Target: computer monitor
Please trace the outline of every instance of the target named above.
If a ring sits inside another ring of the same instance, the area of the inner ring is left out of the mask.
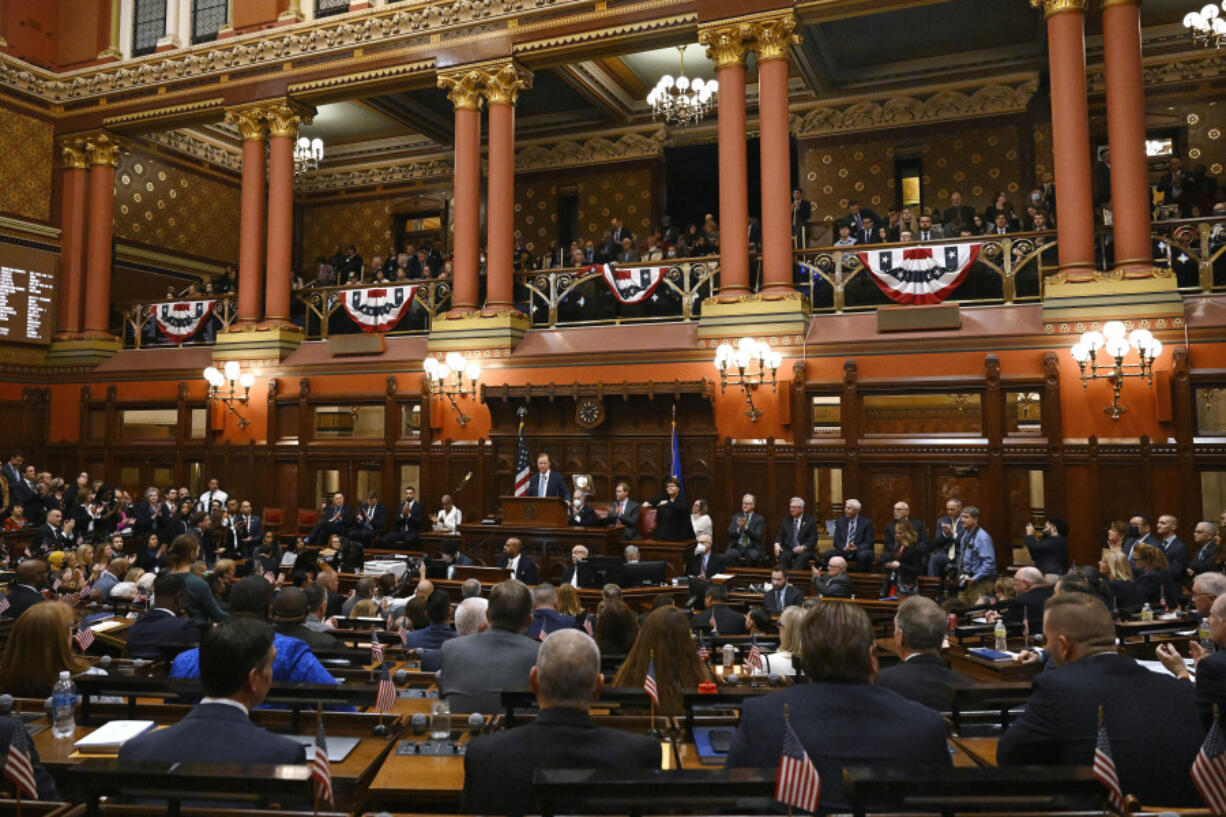
[[[581,586],[592,587],[601,587],[605,584],[611,583],[620,584],[623,561],[620,557],[608,556],[591,556],[579,565]]]
[[[621,568],[621,578],[619,582],[621,587],[652,586],[659,586],[665,584],[667,573],[667,563],[663,561],[642,561],[633,563],[622,563]]]

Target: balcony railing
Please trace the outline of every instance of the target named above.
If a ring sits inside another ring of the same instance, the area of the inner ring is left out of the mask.
[[[1156,244],[1158,257],[1175,274],[1180,290],[1186,292],[1209,292],[1226,290],[1226,219],[1220,217],[1157,222],[1153,225],[1152,237]]]
[[[154,303],[129,304],[123,312],[122,338],[126,348],[141,348],[172,345],[210,345],[215,342],[217,332],[227,330],[237,315],[237,300],[235,295],[223,295],[206,298],[179,299]],[[182,331],[186,332],[194,328],[190,335],[176,342],[158,322],[156,312],[159,306],[167,304],[186,305],[183,313],[190,316],[210,301],[214,302],[209,314],[200,320],[198,327],[184,326]]]
[[[341,293],[348,290],[378,288],[385,285],[365,283],[357,286],[345,287],[309,287],[295,291],[296,314],[293,319],[303,326],[308,339],[323,339],[336,334],[350,334],[362,331],[343,308]],[[412,304],[396,324],[384,333],[391,335],[428,333],[435,316],[451,306],[452,281],[448,279],[419,279],[406,282],[391,282],[385,286],[413,285],[417,287]]]

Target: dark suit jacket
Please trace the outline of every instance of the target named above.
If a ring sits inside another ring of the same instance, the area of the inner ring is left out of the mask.
[[[120,748],[119,759],[120,764],[158,761],[166,763],[216,763],[220,757],[231,764],[305,764],[305,747],[289,738],[273,734],[256,725],[237,708],[223,703],[208,703],[198,705],[178,723],[166,728],[150,732],[128,741]]]
[[[619,772],[634,772],[660,768],[660,744],[656,739],[622,730],[596,726],[587,713],[577,709],[554,707],[542,711],[533,722],[513,729],[478,737],[470,743],[465,758],[464,787],[460,807],[466,813],[519,815],[538,812],[532,793],[533,774],[538,769],[575,768]]]
[[[1201,802],[1188,773],[1203,739],[1192,688],[1188,683],[1147,670],[1131,658],[1108,653],[1091,656],[1038,673],[1024,714],[1012,724],[999,741],[997,755],[998,765],[1091,765],[1096,741],[1098,708],[1103,706],[1105,727],[1111,742],[1111,752],[1123,791],[1137,796],[1142,802],[1173,806],[1193,806]]]
[[[1034,536],[1026,536],[1026,546],[1038,570],[1045,575],[1050,574],[1063,575],[1067,568],[1068,558],[1068,543],[1066,538],[1057,534],[1040,539]]]
[[[1159,548],[1161,545],[1160,541],[1152,531],[1136,539],[1130,538],[1124,543],[1123,548],[1124,553],[1131,559],[1134,546],[1138,543],[1144,543],[1152,545]]]
[[[160,502],[155,506],[146,499],[134,504],[130,510],[135,519],[134,528],[135,533],[146,535],[153,532],[162,506]]]
[[[396,530],[411,534],[406,540],[411,541],[415,540],[425,520],[425,512],[424,507],[420,501],[414,500],[411,508],[406,515],[405,508],[407,503],[401,502],[396,522]]]
[[[380,532],[384,529],[386,522],[386,511],[383,505],[377,503],[372,511],[368,506],[364,504],[360,506],[354,517],[354,528],[359,529],[364,529],[364,524],[361,518],[362,515],[369,515],[371,523],[371,530],[376,534]]]
[[[1176,536],[1169,545],[1160,543],[1159,547],[1165,552],[1173,581],[1181,585],[1186,577],[1186,571],[1190,562],[1190,556],[1189,551],[1185,543]]]
[[[810,551],[814,550],[818,536],[817,526],[815,520],[807,514],[801,514],[798,533],[793,518],[789,515],[780,521],[774,542],[780,545],[783,551],[790,551],[798,545]]]
[[[576,569],[575,565],[572,564],[567,566],[563,574],[560,584],[571,584]],[[596,586],[591,582],[592,572],[589,570],[587,574],[580,574],[580,587],[591,587]]]
[[[606,521],[609,526],[620,525],[624,526],[623,538],[629,540],[640,538],[638,527],[641,509],[639,503],[631,499],[627,499],[625,503],[624,513],[618,514],[616,502],[610,503],[608,515]]]
[[[740,548],[740,538],[743,533],[747,539],[747,548],[761,550],[763,536],[765,528],[765,518],[760,514],[753,512],[743,532],[738,529],[738,520],[744,517],[744,513],[735,514],[727,530],[728,548]]]
[[[46,600],[42,594],[24,585],[11,584],[8,591],[7,596],[10,605],[3,613],[3,617],[16,619],[27,609],[35,604]]]
[[[1111,580],[1108,585],[1113,595],[1116,609],[1129,616],[1142,608],[1144,601],[1135,580]]]
[[[853,585],[849,573],[845,572],[834,576],[827,574],[813,578],[812,582],[815,592],[825,597],[844,598],[850,598],[853,593]]]
[[[745,699],[739,724],[725,763],[726,767],[778,767],[784,732],[783,708],[788,704],[791,724],[822,779],[820,810],[850,811],[843,791],[842,768],[849,766],[868,766],[878,768],[949,767],[951,763],[946,741],[946,727],[940,714],[906,699],[890,690],[867,684],[834,684],[819,681]]]
[[[873,527],[871,519],[861,514],[856,517],[856,527],[854,532],[853,541],[858,551],[873,551],[874,544]],[[835,523],[834,540],[834,547],[842,554],[848,538],[849,519],[845,516],[837,519]]]
[[[32,740],[28,742],[31,764],[33,768],[38,797],[39,801],[58,801],[60,797],[54,780],[42,765]],[[25,725],[13,717],[0,717],[0,742],[7,747],[11,741],[15,728],[25,728]]]
[[[354,526],[354,513],[352,508],[346,505],[339,507],[329,504],[329,506],[321,512],[318,525],[333,525],[346,531]]]
[[[1221,571],[1222,565],[1214,562],[1218,555],[1219,548],[1216,542],[1212,540],[1203,546],[1189,566],[1196,575],[1207,572],[1214,571]]]
[[[537,567],[535,562],[528,556],[521,554],[515,573],[514,578],[528,585],[533,585],[537,583]],[[509,560],[505,553],[498,557],[497,566],[501,568],[506,568]]]
[[[348,646],[340,639],[328,633],[309,629],[303,624],[274,624],[274,630],[282,635],[303,641],[313,650],[332,650],[343,649]]]
[[[708,556],[706,566],[705,574],[708,578],[723,571],[726,565],[726,561],[725,557],[719,554],[705,554]],[[703,574],[703,570],[702,557],[691,554],[687,562],[686,569],[687,576],[697,576]]]
[[[784,608],[804,604],[804,593],[798,588],[789,584],[783,588],[783,605],[777,603],[778,594],[773,587],[763,593],[763,605],[766,610],[774,614],[781,613]]]
[[[585,503],[582,507],[577,509],[571,504],[568,515],[570,525],[588,527],[595,525],[597,521],[594,509],[589,506]]]
[[[32,543],[36,553],[44,554],[56,550],[67,550],[73,547],[73,537],[63,533],[62,529],[54,529],[48,524],[44,523],[35,530]]]
[[[540,642],[520,634],[498,629],[490,629],[482,632],[449,640],[442,645],[441,675],[438,684],[441,695],[446,698],[453,712],[471,712],[494,713],[502,712],[500,691],[527,689],[529,684],[529,671],[535,665]]]
[[[551,497],[566,498],[567,494],[564,478],[562,473],[551,469],[548,473],[545,495]],[[539,471],[533,473],[529,481],[527,496],[534,497],[540,497],[540,487],[541,475]]]
[[[1031,589],[1017,596],[1005,604],[1002,611],[1002,616],[1007,624],[1020,624],[1029,616],[1030,634],[1035,635],[1041,633],[1043,625],[1043,608],[1046,601],[1053,595],[1054,589],[1046,586]]]
[[[916,541],[913,547],[927,554],[930,546],[928,531],[922,520],[909,517],[908,521],[916,532]],[[885,528],[883,540],[883,553],[893,553],[895,546],[895,535],[897,520],[891,519]]]
[[[1153,608],[1157,609],[1164,594],[1168,605],[1177,605],[1179,597],[1178,584],[1171,571],[1165,570],[1152,570],[1136,575],[1135,580],[1136,589],[1142,605],[1146,602],[1150,603]]]
[[[539,640],[539,636],[542,631],[547,635],[555,631],[563,629],[580,629],[580,626],[574,616],[561,613],[551,609],[543,608],[533,611],[532,621],[523,633],[525,637]]]
[[[1197,664],[1195,691],[1195,698],[1202,722],[1206,730],[1211,726],[1213,717],[1213,707],[1216,703],[1221,711],[1226,711],[1226,651],[1219,651],[1205,657]]]
[[[951,710],[955,687],[971,685],[969,680],[946,667],[939,656],[919,653],[911,656],[905,661],[879,671],[876,681],[877,686],[892,690],[906,698],[936,711],[945,712]]]
[[[692,622],[692,629],[710,631],[712,627],[712,616],[715,616],[718,634],[723,635],[743,635],[748,633],[744,615],[740,613],[723,603],[717,603],[694,615]]]
[[[129,658],[138,658],[154,660],[171,658],[182,650],[196,645],[200,638],[201,632],[188,618],[175,616],[164,610],[155,609],[133,623],[127,634],[125,655]]]
[[[656,509],[656,529],[652,535],[655,540],[666,541],[686,541],[695,539],[691,518],[691,504],[681,492],[671,501],[666,493],[649,500],[650,505]]]
[[[261,543],[263,534],[261,517],[255,514],[250,514],[249,521],[244,515],[240,514],[235,518],[236,528],[239,534],[240,546],[246,556],[250,557]]]

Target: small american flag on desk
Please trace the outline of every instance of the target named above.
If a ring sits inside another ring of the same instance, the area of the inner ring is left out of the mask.
[[[375,709],[381,712],[389,712],[393,709],[397,696],[397,692],[388,672],[387,664],[381,664],[377,687]]]
[[[1191,772],[1192,779],[1210,811],[1215,814],[1226,814],[1226,734],[1222,730],[1218,716],[1218,706],[1214,705],[1214,721],[1193,764]]]
[[[784,715],[785,728],[775,795],[776,800],[788,806],[811,812],[816,812],[820,800],[821,782],[819,774],[791,725],[787,708],[785,704]]]
[[[87,649],[94,641],[94,635],[92,629],[87,626],[81,626],[77,631],[74,638],[79,648],[83,651]]]
[[[31,758],[28,734],[23,723],[19,722],[13,730],[4,767],[4,775],[16,787],[18,795],[38,800],[38,791]]]
[[[309,763],[311,775],[315,782],[316,797],[320,800],[333,804],[333,792],[330,765],[328,758],[325,732],[321,716],[317,721],[317,733],[313,750]]]
[[[382,663],[384,659],[384,655],[383,648],[378,637],[377,631],[372,625],[372,635],[371,654],[373,663]]]
[[[1093,776],[1108,789],[1110,800],[1117,811],[1122,811],[1124,806],[1123,794],[1116,767],[1111,752],[1110,741],[1105,727],[1102,706],[1098,710],[1098,722],[1092,768]]]

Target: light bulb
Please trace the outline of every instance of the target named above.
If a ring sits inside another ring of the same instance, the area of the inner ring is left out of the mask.
[[[435,376],[437,380],[442,381],[447,379],[451,373],[451,368],[446,363],[442,363],[437,367]]]
[[[1127,343],[1123,338],[1117,337],[1113,337],[1107,341],[1106,348],[1107,354],[1114,358],[1122,358],[1128,353],[1129,347]]]
[[[752,337],[742,337],[739,341],[737,345],[738,350],[745,352],[752,355],[757,346],[757,341]]]
[[[208,366],[203,370],[202,375],[204,379],[212,384],[214,377],[220,374],[216,368],[212,366]]]
[[[437,359],[432,357],[428,357],[423,360],[423,369],[427,374],[432,376],[437,370],[439,364]]]
[[[475,361],[468,364],[465,369],[465,373],[469,380],[475,381],[480,377],[481,371],[480,365]]]
[[[297,145],[300,149],[305,150],[310,147],[310,139],[305,136],[301,136],[297,141]]]
[[[1163,349],[1163,344],[1157,339],[1155,338],[1151,340],[1148,349],[1148,357],[1152,360],[1157,358],[1161,353]]]
[[[227,361],[224,368],[225,378],[230,381],[233,381],[238,379],[241,373],[240,367],[237,361]]]
[[[463,356],[456,352],[450,352],[445,355],[446,364],[452,371],[463,371],[465,364],[465,360]]]
[[[733,361],[739,369],[744,369],[748,367],[750,360],[750,354],[744,350],[739,350],[733,354]]]
[[[1082,343],[1078,343],[1071,348],[1070,353],[1074,360],[1079,363],[1084,363],[1088,361],[1090,356],[1090,351],[1088,347]]]
[[[239,380],[240,385],[245,389],[250,389],[253,385],[255,379],[253,373],[248,372],[242,374]]]
[[[773,370],[777,370],[780,366],[782,362],[782,355],[777,352],[769,352],[764,358],[764,364],[767,369]]]
[[[713,95],[717,93],[719,89],[719,84],[717,80],[713,80],[706,84],[706,89]]]
[[[674,80],[672,76],[666,74],[660,78],[659,83],[659,87],[667,89],[673,87],[674,83]]]
[[[1126,332],[1126,328],[1121,321],[1109,321],[1103,326],[1102,331],[1103,335],[1109,340],[1117,338],[1124,339]]]
[[[690,86],[690,81],[686,76],[682,75],[677,78],[675,82],[675,86],[679,89],[683,91],[687,90]]]
[[[1200,16],[1195,12],[1189,12],[1184,16],[1183,25],[1187,28],[1194,29],[1200,27]]]
[[[1130,333],[1128,340],[1131,346],[1139,351],[1144,350],[1152,339],[1152,335],[1147,329],[1139,328]]]
[[[692,83],[693,90],[701,92],[704,88],[705,84],[703,78],[695,78]]]
[[[716,368],[722,371],[728,367],[734,354],[734,350],[731,344],[725,341],[717,349],[715,357],[715,364]]]
[[[1082,334],[1079,342],[1086,347],[1091,352],[1095,351],[1104,345],[1105,339],[1101,333],[1096,331],[1089,331]]]
[[[1209,20],[1218,16],[1220,10],[1213,4],[1207,4],[1202,8],[1201,13],[1202,18]]]

